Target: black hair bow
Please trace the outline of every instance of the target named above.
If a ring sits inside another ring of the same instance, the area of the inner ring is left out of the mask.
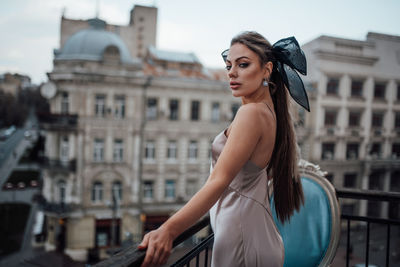
[[[308,111],[310,111],[309,103],[307,94],[302,80],[295,70],[299,71],[303,75],[307,75],[307,68],[306,59],[304,53],[301,49],[295,37],[290,37],[279,40],[272,47],[272,51],[277,61],[276,64],[276,68],[282,78],[284,83],[288,89],[291,96],[297,103]],[[227,50],[223,51],[221,54],[225,63],[229,50],[228,48]]]
[[[288,37],[278,41],[272,46],[272,50],[277,61],[277,69],[281,76],[285,84],[288,89],[291,96],[297,103],[308,111],[310,111],[309,103],[307,94],[302,80],[298,74],[295,70],[299,71],[303,75],[307,75],[307,69],[306,58],[297,41],[294,37]]]

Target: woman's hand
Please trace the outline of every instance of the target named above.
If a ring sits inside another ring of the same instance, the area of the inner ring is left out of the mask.
[[[147,248],[146,255],[141,267],[159,266],[166,263],[171,253],[172,248],[172,244],[174,239],[172,235],[165,227],[161,226],[156,230],[150,232],[145,235],[141,243],[138,247],[139,249],[143,249]]]

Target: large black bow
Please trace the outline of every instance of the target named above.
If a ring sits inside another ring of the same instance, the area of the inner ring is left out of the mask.
[[[277,69],[281,76],[285,84],[288,89],[291,96],[297,103],[308,111],[310,111],[309,103],[307,94],[302,80],[295,70],[299,71],[301,74],[306,75],[307,73],[307,69],[306,58],[297,41],[294,37],[288,37],[278,41],[272,46],[272,50],[277,61]]]
[[[279,40],[272,47],[272,51],[274,55],[277,60],[276,64],[276,68],[280,74],[285,84],[288,89],[291,96],[297,103],[308,111],[310,111],[309,103],[307,94],[303,84],[302,80],[295,70],[299,71],[301,74],[306,75],[307,71],[306,59],[304,54],[299,45],[295,37],[290,37]],[[225,63],[229,50],[228,48],[227,50],[223,51],[221,54]]]

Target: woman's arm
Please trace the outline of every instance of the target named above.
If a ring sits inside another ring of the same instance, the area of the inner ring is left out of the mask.
[[[261,131],[263,122],[257,109],[254,104],[247,104],[240,108],[231,126],[229,137],[219,158],[205,185],[193,196],[189,202],[170,218],[158,229],[146,234],[139,248],[147,248],[146,256],[142,266],[151,266],[164,264],[167,260],[171,250],[173,240],[202,217],[216,202],[227,187],[242,167],[249,159],[253,152],[261,136]]]

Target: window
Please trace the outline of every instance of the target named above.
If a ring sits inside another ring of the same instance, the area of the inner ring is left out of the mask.
[[[333,143],[323,143],[322,146],[322,153],[321,158],[327,160],[333,159],[334,158],[334,154],[335,144]]]
[[[165,183],[165,198],[170,199],[174,199],[175,197],[175,180],[166,180]]]
[[[146,199],[153,199],[153,181],[144,181],[143,193],[143,197]]]
[[[167,159],[170,160],[176,160],[177,158],[177,146],[176,141],[170,141],[168,142],[167,155]]]
[[[397,100],[400,101],[400,83],[398,83],[397,86]]]
[[[355,211],[355,204],[342,204],[341,207],[342,214],[351,215],[353,215]]]
[[[220,104],[216,102],[214,102],[213,104],[212,102],[212,106],[211,121],[214,122],[219,122],[220,120]]]
[[[155,98],[149,98],[147,101],[146,118],[149,120],[153,120],[157,119],[157,112],[158,114],[157,107],[157,99]]]
[[[338,95],[339,83],[339,79],[337,78],[330,78],[328,79],[327,88],[327,94],[332,95]]]
[[[360,126],[360,121],[361,113],[357,111],[350,111],[349,114],[349,126],[352,127],[356,127]]]
[[[396,112],[395,114],[395,118],[394,127],[396,128],[400,128],[400,112]]]
[[[190,197],[194,195],[197,191],[197,181],[195,180],[187,180],[186,185],[186,196]]]
[[[64,114],[68,114],[69,112],[69,96],[67,92],[63,92],[61,95],[61,113]]]
[[[372,127],[382,127],[383,125],[383,113],[379,112],[374,112],[372,115]]]
[[[377,99],[383,99],[385,98],[385,94],[386,84],[383,82],[376,82],[374,88],[374,98]]]
[[[199,119],[200,103],[199,101],[192,101],[191,104],[191,120],[194,121],[200,120]]]
[[[335,126],[336,124],[337,111],[331,110],[325,110],[325,126]]]
[[[325,175],[326,179],[332,184],[334,183],[334,175],[331,173],[329,173]]]
[[[383,190],[384,174],[384,170],[376,170],[371,173],[369,177],[369,188],[367,189],[374,190]]]
[[[349,143],[347,144],[346,155],[346,159],[357,159],[358,157],[359,148],[359,144],[357,143]]]
[[[65,162],[69,161],[69,141],[68,136],[63,136],[61,137],[60,148],[60,161]]]
[[[189,147],[188,150],[188,156],[189,160],[196,160],[197,158],[198,146],[197,141],[190,141]]]
[[[169,117],[170,120],[178,120],[179,106],[179,101],[175,99],[171,99],[169,103],[170,112]]]
[[[400,158],[400,143],[393,143],[392,146],[392,156],[397,157],[395,158]]]
[[[103,200],[103,186],[101,182],[95,182],[92,187],[92,202],[99,202]]]
[[[233,103],[231,106],[231,110],[232,114],[231,121],[233,121],[239,108],[240,108],[240,104],[236,103]]]
[[[124,118],[125,116],[125,96],[121,95],[117,96],[115,96],[115,105],[114,116],[117,118]]]
[[[208,152],[208,156],[211,160],[212,156],[212,148],[213,140],[211,140],[209,141],[209,145],[208,149],[209,148]]]
[[[106,109],[105,104],[105,95],[96,95],[95,102],[95,115],[98,117],[105,117],[105,113]]]
[[[400,192],[400,171],[396,170],[391,173],[390,187],[390,191],[396,192]]]
[[[354,97],[362,97],[363,80],[352,80],[351,85],[351,96]]]
[[[153,140],[150,140],[146,142],[145,147],[145,158],[148,159],[154,160],[155,158],[155,145]]]
[[[102,139],[95,139],[94,144],[93,160],[96,162],[102,162],[104,159],[104,140]]]
[[[65,181],[59,181],[58,184],[58,199],[60,203],[64,203],[65,202],[66,194],[66,185]]]
[[[123,144],[123,140],[119,139],[115,139],[114,142],[113,157],[113,161],[116,162],[122,162],[123,160],[123,149],[124,145]]]
[[[122,183],[119,181],[114,181],[112,185],[112,201],[114,201],[114,200],[120,203],[122,200]]]
[[[355,188],[356,186],[357,177],[357,173],[348,173],[344,174],[344,181],[343,183],[344,187],[351,188]]]
[[[370,150],[370,155],[373,157],[377,157],[377,158],[381,157],[381,144],[379,143],[373,143]]]

